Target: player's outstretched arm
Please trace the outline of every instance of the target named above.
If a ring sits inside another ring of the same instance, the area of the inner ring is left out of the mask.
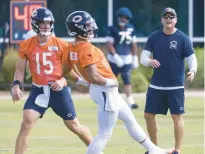
[[[19,59],[16,65],[16,70],[14,76],[14,81],[16,80],[20,80],[18,81],[23,82],[25,69],[26,67],[27,60],[25,59],[19,58]]]
[[[105,78],[98,73],[96,64],[92,64],[87,66],[86,65],[85,70],[88,75],[88,77],[91,83],[92,83],[104,86],[118,86],[119,84],[117,80]]]
[[[108,49],[108,53],[109,51],[112,55],[116,54],[115,48],[114,47],[112,43],[108,41],[106,44]]]
[[[84,80],[76,74],[73,70],[69,68],[64,65],[63,68],[63,77],[67,78],[65,79],[70,79],[76,83],[77,84],[85,86],[89,86],[89,83],[88,82]]]
[[[27,60],[26,59],[22,59],[20,57],[16,65],[16,70],[14,76],[14,86],[12,88],[11,92],[13,100],[16,101],[20,100],[22,96],[22,92],[20,88],[20,83],[24,82],[23,81],[25,69]]]

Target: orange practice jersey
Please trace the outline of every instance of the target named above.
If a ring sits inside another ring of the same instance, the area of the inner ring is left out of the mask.
[[[22,41],[20,44],[19,50],[19,54],[20,58],[29,60],[28,61],[33,83],[41,85],[47,85],[50,81],[54,81],[59,80],[62,76],[62,66],[64,59],[62,58],[67,57],[63,55],[66,54],[67,56],[68,48],[68,43],[56,37],[52,36],[51,37],[46,44],[41,46],[38,42],[37,37],[35,36],[27,40]]]
[[[72,67],[73,70],[81,77],[89,82],[88,75],[85,71],[84,68],[89,65],[94,64],[96,64],[98,73],[104,77],[107,78],[114,79],[116,78],[111,69],[109,64],[102,51],[90,43],[88,42],[79,42],[79,43],[73,46],[71,45],[69,48],[68,55],[68,59],[67,57],[69,68]]]

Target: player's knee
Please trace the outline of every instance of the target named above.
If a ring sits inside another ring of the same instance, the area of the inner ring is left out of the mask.
[[[155,119],[155,114],[148,113],[144,113],[144,118],[147,120],[151,120]]]
[[[33,126],[35,122],[30,119],[23,119],[21,126],[21,130],[24,131],[29,131]]]
[[[74,133],[79,136],[83,135],[84,133],[89,131],[87,127],[80,125],[80,124],[77,118],[73,119],[75,120],[68,120],[64,121],[65,124],[68,128],[70,130]]]
[[[171,116],[174,122],[178,122],[182,120],[182,118],[181,114],[172,114]]]

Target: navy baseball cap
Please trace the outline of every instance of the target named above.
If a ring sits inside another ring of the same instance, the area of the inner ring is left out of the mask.
[[[166,8],[162,11],[162,18],[166,13],[170,13],[174,16],[177,17],[176,11],[172,8],[168,7]]]

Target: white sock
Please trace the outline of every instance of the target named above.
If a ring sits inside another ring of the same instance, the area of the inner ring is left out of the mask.
[[[149,151],[151,151],[158,148],[155,144],[153,144],[151,140],[147,137],[141,144],[143,147]]]
[[[135,102],[132,96],[131,95],[127,97],[127,102],[130,107],[132,104],[135,104]]]

